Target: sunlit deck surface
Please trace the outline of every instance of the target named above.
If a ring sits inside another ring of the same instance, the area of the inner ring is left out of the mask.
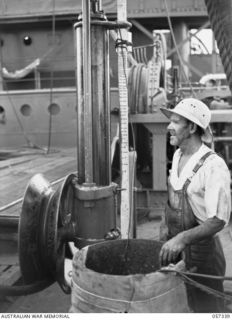
[[[8,149],[0,150],[0,285],[12,285],[20,276],[20,270],[18,260],[18,237],[17,222],[19,218],[21,210],[22,202],[26,188],[31,178],[36,174],[41,173],[50,183],[59,182],[53,186],[56,188],[61,182],[63,177],[66,177],[69,173],[73,173],[77,171],[76,148],[69,149],[61,148],[52,148],[48,153],[46,150],[29,148],[20,148],[16,150]]]
[[[43,150],[35,149],[28,149],[24,148],[24,149],[0,151],[0,208],[1,208],[15,201],[23,196],[27,185],[31,177],[38,173],[43,174],[46,179],[51,183],[67,175],[72,172],[76,172],[77,168],[76,151],[75,147],[71,149],[57,148],[51,149],[49,153]],[[0,215],[5,214],[14,216],[18,216],[21,203],[20,204],[7,209],[8,210],[1,211]]]

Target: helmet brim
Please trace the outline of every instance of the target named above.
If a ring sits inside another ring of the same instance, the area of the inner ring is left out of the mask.
[[[201,122],[196,121],[196,119],[194,119],[194,120],[187,116],[185,116],[185,115],[175,111],[174,110],[161,107],[160,108],[161,112],[168,118],[170,118],[172,114],[176,114],[181,116],[195,123],[200,127],[201,127],[204,132],[204,133],[201,137],[202,141],[206,143],[212,143],[213,139],[213,135],[210,126],[206,127],[208,128],[203,128],[200,123]]]

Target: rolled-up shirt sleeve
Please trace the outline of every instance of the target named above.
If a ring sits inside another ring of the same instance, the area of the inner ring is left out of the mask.
[[[204,182],[203,186],[204,190],[204,197],[205,203],[206,217],[210,218],[215,217],[225,221],[227,225],[230,219],[231,207],[231,197],[230,186],[231,180],[230,173],[223,159],[218,157],[210,159],[206,164],[204,172]]]

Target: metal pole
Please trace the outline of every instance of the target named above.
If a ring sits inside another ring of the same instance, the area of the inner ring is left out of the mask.
[[[82,0],[83,26],[83,35],[82,39],[83,43],[83,71],[86,75],[83,77],[84,99],[84,127],[85,137],[84,135],[85,141],[85,183],[93,183],[93,166],[92,162],[93,156],[93,148],[92,143],[93,139],[92,130],[92,111],[91,88],[91,44],[90,15],[90,0]]]
[[[2,49],[3,45],[3,40],[0,39],[0,91],[4,90],[3,89],[3,82],[2,67],[2,62],[3,60],[2,53],[3,47]]]
[[[212,67],[212,73],[216,73],[217,71],[217,58],[216,47],[215,38],[213,32],[212,33],[212,59],[211,63]]]
[[[76,36],[76,71],[77,83],[76,81],[77,87],[77,171],[78,183],[81,184],[85,182],[85,134],[84,130],[85,126],[84,121],[84,116],[83,81],[83,57],[82,59],[83,52],[82,43],[83,45],[82,36],[82,32],[83,26],[77,28],[75,24]]]
[[[93,181],[98,185],[109,185],[111,181],[110,145],[110,93],[109,86],[110,88],[109,71],[109,32],[104,26],[98,25],[92,25],[91,30],[91,40],[92,62],[92,122],[92,132],[94,140],[93,147]]]

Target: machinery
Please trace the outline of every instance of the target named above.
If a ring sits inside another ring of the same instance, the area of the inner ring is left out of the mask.
[[[82,13],[75,24],[76,50],[77,102],[77,173],[69,174],[58,189],[54,189],[44,176],[36,174],[29,182],[24,197],[19,225],[19,257],[24,286],[16,292],[15,288],[6,292],[13,294],[19,294],[38,291],[57,281],[65,293],[70,293],[70,285],[65,281],[64,271],[65,257],[72,258],[71,242],[79,249],[87,245],[119,238],[121,233],[117,228],[117,215],[121,190],[118,185],[112,182],[111,171],[110,130],[110,99],[108,39],[110,30],[130,29],[130,24],[126,21],[118,22],[108,21],[104,14],[100,0],[82,0]],[[140,64],[131,66],[128,82],[131,89],[129,99],[132,121],[141,113],[146,113],[148,117],[152,114],[158,119],[153,128],[147,121],[146,126],[153,133],[153,148],[156,148],[154,137],[162,131],[162,139],[158,142],[166,158],[166,134],[162,130],[166,125],[163,119],[159,118],[159,106],[175,101],[178,94],[178,83],[177,69],[174,70],[172,100],[167,97],[167,77],[163,64],[165,57],[164,40],[161,34],[154,33],[154,55],[147,68]],[[229,12],[226,5],[227,1],[220,1],[224,11],[219,11],[219,1],[205,0],[209,13],[209,17],[218,42],[226,74],[232,91],[232,76],[230,60],[231,48],[229,33],[231,29],[231,19],[227,19],[227,26],[217,24],[222,20],[217,15]],[[159,149],[156,156],[153,160],[153,189],[165,191],[166,177],[166,164],[163,160],[161,170],[154,170],[156,162],[159,158]],[[126,41],[120,38],[121,44],[128,45]],[[138,97],[132,94],[137,92]],[[161,181],[158,179],[162,175]]]
[[[53,189],[49,182],[40,174],[35,175],[30,181],[25,192],[19,224],[19,260],[24,284],[37,288],[39,283],[43,287],[49,286],[52,282],[57,281],[65,293],[70,293],[70,288],[65,279],[64,272],[65,257],[73,257],[69,247],[69,242],[73,242],[76,248],[99,242],[118,238],[120,234],[117,228],[116,220],[119,186],[111,181],[109,98],[109,69],[108,38],[110,29],[128,28],[130,24],[126,22],[111,22],[107,20],[102,10],[100,0],[82,1],[82,13],[75,25],[77,57],[77,93],[78,97],[77,116],[77,155],[78,163],[77,174],[71,173],[57,190]]]

